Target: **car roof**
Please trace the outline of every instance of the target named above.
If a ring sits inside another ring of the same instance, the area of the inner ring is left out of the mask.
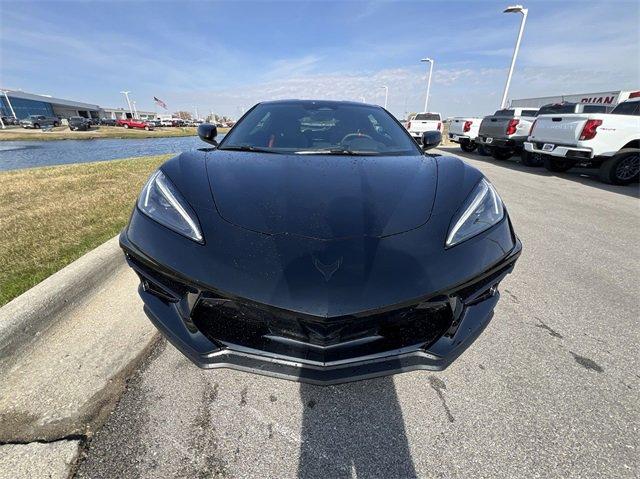
[[[259,102],[259,104],[306,104],[311,103],[316,104],[320,106],[335,106],[342,105],[365,106],[381,108],[379,105],[370,104],[361,102],[354,101],[336,100],[316,100],[310,99],[306,100],[298,99],[284,99],[280,100],[271,100],[267,101]]]

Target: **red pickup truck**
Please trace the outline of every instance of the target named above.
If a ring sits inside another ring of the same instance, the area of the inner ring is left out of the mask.
[[[153,125],[142,120],[132,119],[118,119],[116,122],[116,126],[122,126],[125,128],[137,128],[147,130],[153,130]]]

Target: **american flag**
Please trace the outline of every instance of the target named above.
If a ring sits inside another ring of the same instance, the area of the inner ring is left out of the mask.
[[[167,110],[167,106],[163,101],[158,98],[154,96],[153,98],[156,103],[157,104],[161,107]]]

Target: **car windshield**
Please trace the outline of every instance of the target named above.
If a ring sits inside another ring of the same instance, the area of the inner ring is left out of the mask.
[[[273,153],[357,155],[420,155],[421,151],[403,127],[382,108],[372,106],[337,102],[298,101],[266,103],[257,105],[243,118],[221,142],[219,149],[257,151]]]

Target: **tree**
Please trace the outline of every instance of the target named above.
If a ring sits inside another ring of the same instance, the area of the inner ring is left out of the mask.
[[[192,119],[192,115],[190,112],[186,111],[178,111],[173,113],[173,117],[175,118],[179,118],[183,120],[188,120]]]

